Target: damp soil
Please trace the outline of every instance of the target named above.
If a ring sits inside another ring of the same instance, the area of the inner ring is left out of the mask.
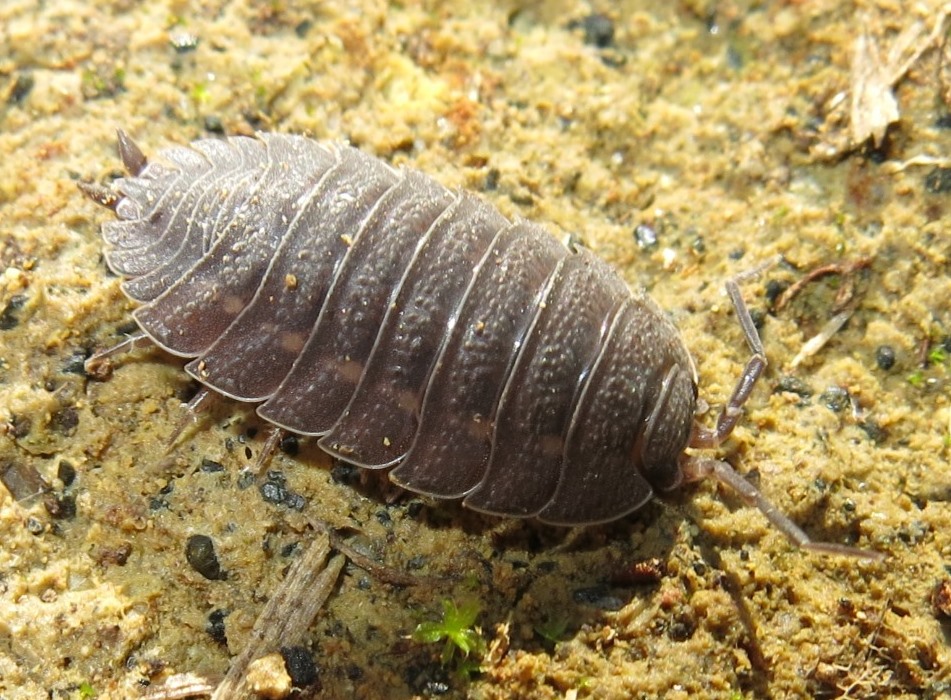
[[[880,144],[850,144],[841,108],[850,88],[853,46],[863,26],[885,55],[904,30],[919,20],[929,31],[937,19],[937,0],[902,10],[895,3],[403,2],[14,2],[0,12],[0,698],[156,698],[169,676],[188,673],[214,684],[247,643],[254,620],[322,522],[338,529],[352,547],[403,576],[393,579],[348,563],[327,603],[290,656],[317,664],[300,698],[646,698],[938,697],[950,691],[949,623],[931,593],[951,576],[951,415],[948,377],[951,349],[949,118],[943,50],[927,51],[894,87],[901,116]],[[743,286],[771,362],[734,435],[715,455],[732,463],[814,537],[884,552],[882,564],[795,551],[758,513],[709,483],[699,484],[613,524],[572,531],[479,516],[457,506],[396,493],[382,479],[330,461],[308,440],[276,454],[260,479],[252,472],[267,430],[249,406],[218,400],[168,449],[169,435],[187,419],[182,406],[197,390],[174,357],[147,348],[115,359],[110,376],[88,377],[82,359],[133,330],[129,304],[103,262],[98,227],[110,215],[80,195],[77,181],[107,183],[119,173],[114,134],[121,126],[148,152],[199,138],[277,130],[348,141],[386,160],[419,168],[449,186],[474,190],[510,216],[529,217],[590,247],[671,312],[697,362],[701,395],[715,410],[727,399],[748,355],[722,282],[779,254],[783,261]],[[477,629],[489,648],[482,659],[440,661],[443,646],[412,638],[418,623],[439,620],[444,601],[478,605]],[[793,363],[809,340],[840,312],[849,319],[822,347]],[[782,291],[831,264],[782,305]]]

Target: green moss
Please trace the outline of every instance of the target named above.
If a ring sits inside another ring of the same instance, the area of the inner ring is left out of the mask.
[[[945,348],[941,345],[937,345],[930,350],[928,354],[928,360],[930,364],[942,364],[947,360],[948,354]]]
[[[441,660],[444,666],[451,661],[457,648],[467,660],[470,654],[474,654],[481,658],[485,651],[485,642],[475,622],[480,612],[480,605],[474,601],[465,603],[458,607],[450,600],[442,601],[443,611],[442,619],[437,622],[424,622],[419,624],[411,636],[415,641],[431,644],[444,642]]]

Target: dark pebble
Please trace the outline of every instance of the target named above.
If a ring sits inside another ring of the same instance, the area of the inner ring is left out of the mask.
[[[935,194],[941,194],[951,192],[951,168],[935,168],[925,177],[925,189],[929,192]]]
[[[296,455],[299,450],[299,440],[296,435],[288,434],[283,437],[280,442],[279,449],[285,454],[292,456]]]
[[[872,441],[876,443],[882,443],[887,437],[887,431],[877,423],[872,420],[866,420],[859,423],[858,427],[863,430]]]
[[[607,611],[615,611],[619,610],[624,606],[624,602],[618,597],[610,594],[605,588],[598,586],[593,587],[581,588],[573,591],[572,596],[573,600],[577,603],[590,606]]]
[[[750,312],[750,317],[753,322],[755,328],[762,333],[765,323],[766,313],[762,310],[754,308],[749,310]]]
[[[317,681],[319,671],[310,651],[301,645],[292,647],[282,647],[280,651],[285,663],[286,669],[293,682],[294,687],[299,688],[309,687]]]
[[[67,460],[60,460],[57,470],[57,476],[64,486],[65,488],[71,486],[75,479],[76,475],[76,470]]]
[[[221,609],[214,609],[208,616],[208,623],[205,630],[212,638],[217,643],[226,647],[227,643],[225,621],[228,613]]]
[[[25,416],[12,415],[9,421],[10,433],[15,439],[23,438],[30,434],[32,426],[32,422],[30,418]]]
[[[192,535],[187,539],[185,551],[186,559],[192,568],[208,580],[223,580],[227,576],[221,568],[215,550],[214,544],[211,538],[205,535]]]
[[[43,533],[45,529],[43,523],[39,520],[33,517],[29,517],[26,521],[26,527],[29,532],[34,535],[39,535]]]
[[[668,634],[671,640],[677,642],[683,642],[689,640],[693,635],[696,629],[696,625],[692,621],[684,619],[673,622],[668,630]]]
[[[217,462],[207,458],[203,458],[199,468],[201,472],[210,473],[220,472],[224,471],[223,465]]]
[[[359,479],[359,471],[357,467],[343,462],[336,461],[331,470],[331,477],[334,483],[345,485],[352,485]]]
[[[88,357],[88,353],[82,349],[71,354],[64,363],[61,369],[62,372],[68,374],[85,375],[85,361]]]
[[[49,426],[52,431],[61,435],[68,436],[74,432],[79,422],[79,415],[76,407],[68,406],[52,414],[50,418]]]
[[[838,386],[832,386],[823,391],[819,398],[822,403],[833,412],[838,413],[848,408],[851,402],[849,392],[845,389]]]
[[[244,469],[239,474],[237,482],[237,486],[239,490],[244,490],[253,486],[256,482],[256,477],[254,473],[251,469]]]
[[[259,490],[264,500],[271,503],[279,504],[298,511],[303,510],[306,505],[306,499],[288,488],[286,482],[286,477],[279,471],[272,470],[267,473],[266,481],[262,483]]]
[[[418,570],[422,568],[426,565],[427,561],[427,557],[423,555],[416,555],[407,562],[406,567],[409,570]]]
[[[634,235],[635,241],[639,248],[643,250],[651,249],[656,247],[658,243],[658,239],[656,231],[650,226],[646,224],[638,224],[634,230]]]
[[[52,518],[67,520],[74,518],[76,514],[76,502],[74,496],[65,496],[57,497],[50,494],[44,498],[44,506]]]
[[[9,330],[15,328],[19,322],[19,316],[17,312],[24,306],[27,300],[27,295],[13,295],[0,313],[0,330]]]
[[[891,369],[894,365],[896,360],[896,355],[894,349],[888,345],[881,345],[876,349],[875,354],[876,362],[879,368],[886,371]]]
[[[782,282],[775,280],[769,280],[766,285],[765,290],[765,295],[771,307],[775,304],[780,295],[788,288],[788,285]]]
[[[796,394],[803,398],[808,398],[812,396],[813,392],[804,381],[796,377],[788,376],[781,377],[775,388],[773,393],[783,392],[787,392]]]
[[[483,183],[483,191],[495,191],[498,187],[501,175],[499,170],[496,168],[490,168],[486,174]]]
[[[575,20],[569,23],[569,29],[582,29],[584,34],[584,43],[599,48],[606,48],[611,46],[614,41],[614,24],[610,17],[600,13],[594,13],[579,20]]]
[[[32,73],[24,72],[17,75],[13,86],[8,95],[7,100],[8,104],[16,104],[21,102],[30,92],[34,88],[35,80]]]
[[[219,117],[212,115],[206,115],[204,118],[204,129],[210,133],[218,134],[220,135],[225,133],[224,125]]]

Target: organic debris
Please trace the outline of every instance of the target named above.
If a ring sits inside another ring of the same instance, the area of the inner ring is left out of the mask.
[[[924,54],[942,42],[947,21],[951,11],[951,5],[947,5],[939,12],[929,33],[922,21],[917,21],[905,28],[892,42],[884,54],[880,46],[879,31],[873,31],[873,22],[867,14],[861,21],[862,28],[854,43],[849,88],[833,96],[827,106],[825,139],[813,147],[812,154],[823,159],[835,159],[861,146],[871,139],[875,149],[883,144],[888,127],[900,119],[899,105],[893,90],[898,83]],[[844,124],[847,119],[848,127],[844,132]],[[844,110],[848,104],[848,115]]]

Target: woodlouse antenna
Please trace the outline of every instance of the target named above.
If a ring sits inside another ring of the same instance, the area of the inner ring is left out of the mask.
[[[879,552],[828,542],[814,541],[784,513],[764,496],[759,490],[739,474],[727,463],[721,460],[693,457],[684,459],[682,466],[685,480],[690,481],[711,478],[726,486],[738,495],[746,503],[759,509],[771,524],[778,530],[796,547],[821,554],[850,556],[871,561],[881,561],[886,556]]]
[[[735,492],[746,503],[759,509],[773,526],[797,547],[822,554],[850,556],[879,562],[885,556],[881,553],[834,543],[814,541],[784,513],[755,487],[739,474],[726,461],[690,456],[683,456],[680,462],[684,482],[712,478]],[[689,447],[709,449],[717,447],[732,433],[742,413],[742,407],[748,399],[767,365],[764,347],[739,288],[740,282],[758,275],[780,260],[778,256],[727,281],[725,286],[752,354],[738,380],[731,397],[719,414],[715,428],[711,430],[695,423],[689,443]]]

